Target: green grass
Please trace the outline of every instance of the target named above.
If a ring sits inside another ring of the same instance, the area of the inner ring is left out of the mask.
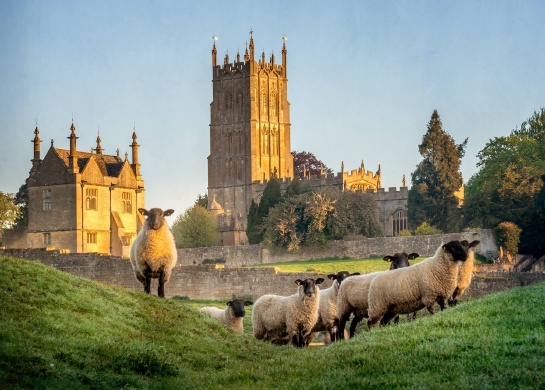
[[[0,389],[115,389],[119,388],[152,389],[260,389],[430,388],[439,389],[463,388],[488,389],[545,388],[545,304],[545,284],[524,287],[466,302],[440,313],[397,325],[364,332],[353,339],[329,346],[303,349],[275,346],[254,340],[247,328],[244,335],[233,335],[213,320],[197,312],[194,308],[214,303],[172,299],[162,300],[155,297],[108,286],[73,276],[36,262],[0,257]]]

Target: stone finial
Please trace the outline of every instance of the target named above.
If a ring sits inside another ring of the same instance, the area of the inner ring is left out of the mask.
[[[403,174],[402,183],[402,187],[406,187],[406,183],[405,174]]]
[[[100,136],[97,136],[96,143],[97,141],[97,146],[95,150],[97,154],[102,154],[103,149],[104,150],[101,146],[101,141]]]

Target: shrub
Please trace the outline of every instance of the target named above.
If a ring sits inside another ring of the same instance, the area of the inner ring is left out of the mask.
[[[412,236],[412,233],[408,230],[402,230],[399,232],[399,236]]]
[[[422,224],[415,229],[415,235],[425,235],[440,234],[443,232],[442,231],[430,225],[427,222],[423,221]]]
[[[512,255],[518,254],[518,247],[520,240],[520,235],[522,231],[517,225],[511,222],[501,222],[494,230],[498,246],[503,247]]]

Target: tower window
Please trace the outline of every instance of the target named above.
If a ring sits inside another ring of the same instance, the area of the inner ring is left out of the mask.
[[[97,210],[98,189],[87,188],[86,191],[86,209],[89,210]]]
[[[43,209],[44,211],[48,211],[51,210],[51,191],[50,189],[47,189],[43,190]]]
[[[43,234],[44,238],[44,246],[50,246],[52,241],[51,238],[51,233],[45,233]]]
[[[127,213],[132,213],[132,194],[129,192],[123,192],[122,195],[122,212]]]
[[[398,236],[401,231],[403,230],[407,230],[408,228],[408,215],[406,210],[396,210],[392,215],[392,232],[394,236]]]
[[[97,233],[95,232],[91,232],[93,233],[87,233],[87,243],[90,244],[96,244],[97,242]]]

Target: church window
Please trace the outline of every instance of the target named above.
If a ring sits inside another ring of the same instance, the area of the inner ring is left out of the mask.
[[[87,188],[86,191],[86,209],[89,210],[97,210],[98,189]]]
[[[133,234],[125,234],[125,235],[121,237],[122,245],[125,246],[129,246],[132,244],[133,238]]]
[[[262,89],[261,92],[262,108],[264,113],[267,113],[267,97],[266,90],[264,89]]]
[[[96,244],[97,242],[97,233],[95,232],[88,232],[87,235],[87,243],[90,244]]]
[[[43,190],[43,209],[44,211],[48,211],[51,210],[51,191],[50,189],[47,189]]]
[[[270,104],[270,108],[271,116],[276,116],[276,91],[274,91],[271,93]]]
[[[123,192],[122,195],[122,212],[127,213],[132,213],[132,194],[129,192]]]
[[[52,241],[51,238],[51,233],[45,233],[43,234],[44,238],[44,246],[50,246]]]
[[[396,210],[392,215],[392,234],[397,237],[402,230],[407,230],[408,228],[408,218],[407,211],[405,210]]]

